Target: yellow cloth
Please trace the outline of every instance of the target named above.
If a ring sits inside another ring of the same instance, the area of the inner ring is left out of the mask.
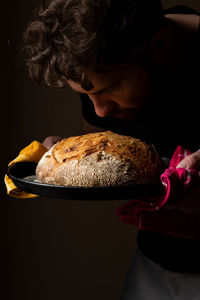
[[[36,162],[36,164],[47,150],[42,144],[37,141],[34,141],[26,147],[20,151],[19,155],[12,161],[9,164],[9,166],[14,163],[19,162],[27,161]],[[36,197],[38,196],[21,190],[15,186],[15,185],[10,178],[6,175],[5,176],[4,181],[6,186],[7,192],[8,195],[17,198],[31,198]]]

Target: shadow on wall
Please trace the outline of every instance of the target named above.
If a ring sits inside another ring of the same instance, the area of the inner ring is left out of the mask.
[[[88,202],[41,198],[25,200],[14,199],[7,196],[3,182],[3,178],[6,171],[8,162],[14,158],[20,150],[34,140],[42,141],[48,135],[59,135],[65,137],[80,134],[81,111],[79,97],[68,87],[60,91],[51,91],[38,88],[28,76],[23,60],[19,55],[22,45],[22,35],[26,24],[33,11],[40,1],[19,1],[8,3],[9,19],[5,16],[4,44],[6,60],[2,87],[5,88],[5,92],[2,111],[1,126],[3,133],[3,139],[0,174],[1,178],[1,187],[0,218],[2,222],[2,236],[6,236],[2,248],[3,252],[2,256],[1,281],[6,288],[5,295],[2,299],[31,300],[79,299],[98,300],[103,299],[114,300],[119,299],[119,295],[135,249],[136,228],[121,224],[114,211],[122,202]]]

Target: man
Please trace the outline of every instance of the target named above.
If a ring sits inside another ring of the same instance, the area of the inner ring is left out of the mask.
[[[199,65],[199,15],[191,9],[186,7],[176,7],[164,12],[159,0],[97,0],[54,0],[43,6],[28,27],[25,34],[27,54],[27,63],[30,74],[38,84],[44,84],[51,87],[61,88],[68,84],[81,95],[83,114],[85,121],[95,126],[140,138],[155,145],[161,156],[170,158],[177,146],[181,145],[193,153],[185,158],[177,167],[200,169],[200,156],[198,135],[199,121],[198,103]],[[200,278],[197,274],[200,270],[199,254],[200,246],[200,227],[198,237],[191,239],[187,237],[175,237],[178,233],[176,227],[172,228],[175,234],[169,235],[164,232],[159,232],[159,222],[155,231],[140,231],[138,237],[138,244],[139,250],[129,276],[122,296],[122,300],[137,299],[198,299],[200,292]],[[183,223],[183,233],[191,219],[199,218],[200,207],[199,202],[200,193],[198,185],[186,195],[167,204],[164,209],[169,223],[171,216],[177,215],[177,224]],[[44,141],[45,145],[50,146],[55,140],[55,136]],[[193,230],[192,225],[189,229],[191,236]]]

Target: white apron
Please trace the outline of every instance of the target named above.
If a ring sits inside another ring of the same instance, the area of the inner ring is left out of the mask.
[[[132,264],[122,293],[121,300],[200,300],[200,274],[180,273],[171,272],[164,269],[143,255],[139,249],[137,249],[133,264]]]

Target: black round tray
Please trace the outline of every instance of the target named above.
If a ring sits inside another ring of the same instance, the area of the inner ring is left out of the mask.
[[[112,200],[133,199],[137,197],[152,196],[158,195],[164,192],[164,189],[161,183],[155,184],[150,184],[130,186],[104,187],[91,187],[69,186],[63,186],[40,183],[41,182],[35,182],[35,171],[37,164],[32,162],[19,162],[9,166],[7,174],[18,188],[26,192],[38,195],[47,197],[56,198],[80,200]]]

